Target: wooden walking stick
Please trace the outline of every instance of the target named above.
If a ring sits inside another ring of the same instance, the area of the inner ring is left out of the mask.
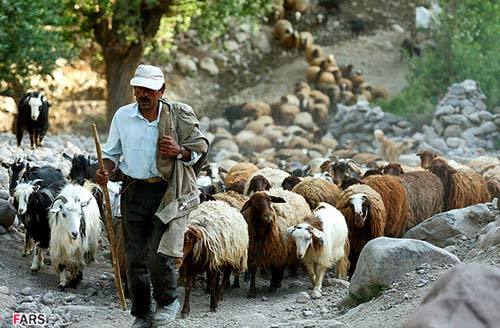
[[[114,272],[115,279],[115,283],[117,290],[122,310],[126,310],[126,303],[123,289],[121,280],[120,269],[116,254],[116,241],[113,227],[112,218],[111,205],[107,185],[102,186],[106,207],[106,221],[108,230],[111,252],[112,263]],[[99,170],[103,170],[103,162],[100,143],[99,138],[97,131],[96,125],[97,124],[93,123],[93,131],[96,148],[96,152],[98,157],[99,166]]]

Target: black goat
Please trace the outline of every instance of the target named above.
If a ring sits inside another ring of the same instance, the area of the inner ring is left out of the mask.
[[[49,126],[48,115],[50,104],[39,92],[29,92],[21,98],[18,105],[18,109],[16,129],[17,146],[21,145],[24,130],[27,130],[30,136],[30,143],[32,148],[40,147],[44,144],[42,143]]]
[[[21,182],[33,181],[37,179],[42,180],[37,183],[41,188],[46,187],[52,183],[60,181],[64,181],[65,179],[61,171],[57,169],[50,166],[36,167],[30,167],[29,162],[21,160],[21,158],[17,158],[13,163],[2,162],[2,166],[9,170],[10,183],[9,181],[9,191],[12,197],[17,185]]]
[[[16,188],[14,199],[14,206],[26,229],[25,240],[25,247],[23,255],[27,255],[30,251],[28,246],[31,242],[31,239],[35,241],[35,252],[31,268],[31,272],[37,272],[43,264],[43,258],[45,253],[49,246],[50,236],[50,229],[48,219],[48,212],[53,203],[55,198],[66,184],[65,180],[55,182],[44,188],[40,188],[37,184],[39,180],[21,183]]]
[[[72,161],[72,166],[69,175],[70,180],[79,184],[79,185],[83,185],[85,180],[95,182],[95,176],[98,169],[98,163],[96,159],[92,159],[90,155],[86,157],[85,155],[81,154],[76,154],[72,157],[65,153],[63,153],[63,157],[68,160]]]

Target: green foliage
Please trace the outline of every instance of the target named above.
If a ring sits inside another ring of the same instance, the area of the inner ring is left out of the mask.
[[[19,93],[30,88],[30,77],[34,75],[46,75],[51,73],[55,66],[57,58],[72,58],[78,51],[78,42],[70,37],[71,28],[73,24],[72,17],[64,14],[64,10],[58,0],[33,1],[23,0],[2,0],[0,6],[0,94],[11,96],[20,97]]]
[[[398,96],[383,104],[385,110],[410,118],[431,118],[437,100],[445,93],[450,85],[468,79],[473,79],[479,82],[482,90],[487,95],[487,107],[491,108],[500,105],[500,79],[500,44],[499,40],[500,22],[500,5],[497,0],[442,0],[441,5],[444,10],[440,18],[441,25],[432,35],[437,46],[425,50],[423,58],[416,58],[411,61],[409,73],[407,77],[408,87]]]
[[[255,24],[259,22],[264,17],[271,12],[276,0],[215,0],[204,2],[201,8],[203,15],[196,19],[195,26],[200,36],[204,40],[215,40],[224,35],[227,29],[230,24],[248,21]]]

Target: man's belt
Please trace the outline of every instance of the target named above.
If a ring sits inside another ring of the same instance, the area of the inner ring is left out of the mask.
[[[124,180],[125,184],[127,184],[133,181],[137,181],[149,183],[157,183],[162,181],[164,180],[160,177],[153,177],[146,179],[136,179],[131,177],[124,174]]]

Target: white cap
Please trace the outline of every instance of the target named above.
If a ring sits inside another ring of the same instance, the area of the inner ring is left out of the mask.
[[[148,65],[141,64],[136,69],[134,77],[131,79],[130,84],[132,86],[136,86],[143,87],[148,89],[157,90],[161,89],[164,83],[164,75],[162,71],[159,67]]]

